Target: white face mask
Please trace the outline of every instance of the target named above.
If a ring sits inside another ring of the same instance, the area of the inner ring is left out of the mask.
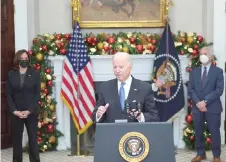
[[[200,55],[200,59],[199,57],[201,63],[204,64],[208,63],[209,61],[209,57],[205,55]]]

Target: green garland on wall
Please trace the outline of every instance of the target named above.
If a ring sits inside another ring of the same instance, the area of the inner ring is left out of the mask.
[[[37,137],[38,142],[40,147],[40,151],[44,152],[50,150],[56,149],[59,137],[63,135],[61,132],[56,129],[56,124],[57,126],[55,108],[57,103],[52,97],[52,89],[55,77],[54,76],[53,68],[48,60],[48,56],[65,55],[67,54],[69,42],[71,38],[71,34],[66,34],[60,33],[58,34],[47,34],[39,35],[33,39],[33,44],[29,53],[32,57],[32,63],[35,69],[41,72],[41,98],[39,102],[40,108]],[[159,46],[159,41],[162,36],[158,34],[135,32],[131,32],[125,33],[121,32],[116,34],[112,34],[100,33],[96,35],[92,33],[86,34],[84,40],[88,48],[89,55],[111,55],[119,51],[126,52],[132,54],[154,54],[157,50]],[[175,45],[179,55],[187,55],[190,61],[186,71],[189,72],[193,69],[191,68],[199,65],[199,49],[210,44],[206,42],[202,36],[195,33],[187,33],[179,31],[177,34],[173,34]],[[195,140],[194,131],[194,127],[192,121],[192,115],[190,109],[186,118],[186,126],[184,129],[184,134],[183,138],[187,147],[193,149]],[[208,138],[212,137],[206,129],[206,140],[209,148],[210,143]]]

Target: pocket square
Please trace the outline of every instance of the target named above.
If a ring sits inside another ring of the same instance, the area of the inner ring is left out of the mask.
[[[136,102],[136,100],[131,101],[134,102]]]

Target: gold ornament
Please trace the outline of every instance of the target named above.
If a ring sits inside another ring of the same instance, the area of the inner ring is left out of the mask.
[[[186,136],[187,138],[187,133],[184,129],[183,133],[185,137]]]
[[[187,37],[187,41],[190,45],[192,43],[194,39],[193,40],[193,36],[189,36]]]
[[[122,50],[124,52],[129,53],[129,51],[128,47],[123,47]]]
[[[47,99],[47,103],[52,103],[50,102],[52,101]]]
[[[56,141],[56,137],[55,136],[51,136],[49,139],[49,143],[54,144]]]
[[[49,121],[48,118],[44,118],[43,121],[45,124],[48,124]]]
[[[37,61],[43,61],[44,57],[45,56],[41,53],[37,53],[36,56]]]
[[[55,105],[53,104],[52,103],[49,107],[51,111],[54,111],[55,109]]]
[[[100,41],[97,45],[98,50],[102,50],[104,46],[105,45],[101,42]]]
[[[42,91],[43,90],[46,88],[46,83],[45,82],[41,82],[40,86]]]

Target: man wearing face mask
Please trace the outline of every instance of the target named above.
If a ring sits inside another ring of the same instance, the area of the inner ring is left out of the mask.
[[[205,120],[208,124],[208,130],[211,132],[212,142],[211,146],[213,155],[213,162],[221,162],[220,156],[221,152],[220,127],[222,107],[220,97],[222,95],[224,87],[223,70],[211,64],[214,57],[210,47],[205,47],[200,50],[200,61],[202,64],[200,67],[192,69],[189,80],[188,89],[189,95],[192,100],[193,105],[192,107],[192,111],[195,130],[195,144],[197,152],[197,157],[193,158],[192,162],[200,162],[205,159],[206,159],[204,135],[203,135],[205,127]]]
[[[116,120],[125,119],[129,122],[151,122],[159,120],[158,111],[156,107],[153,94],[153,90],[152,90],[154,86],[161,86],[160,81],[156,81],[153,85],[134,78],[135,77],[131,76],[132,64],[130,59],[130,55],[127,53],[119,52],[114,55],[112,60],[114,75],[115,73],[116,78],[105,82],[100,85],[99,92],[99,98],[95,109],[93,113],[93,122],[99,122],[114,123]],[[139,102],[142,106],[140,115],[138,112],[129,112],[127,115],[125,104],[126,100],[129,104],[130,108],[136,110],[136,104]],[[135,118],[130,118],[129,113]]]
[[[8,103],[11,120],[13,145],[13,162],[23,162],[22,151],[22,139],[23,135],[24,125],[26,126],[29,142],[29,148],[28,146],[29,156],[30,162],[40,162],[39,154],[39,150],[37,140],[37,124],[39,111],[39,107],[38,102],[40,98],[40,73],[34,69],[30,65],[30,61],[28,53],[26,50],[20,50],[16,52],[13,62],[14,64],[13,70],[9,71],[7,80],[6,85],[6,92]]]

